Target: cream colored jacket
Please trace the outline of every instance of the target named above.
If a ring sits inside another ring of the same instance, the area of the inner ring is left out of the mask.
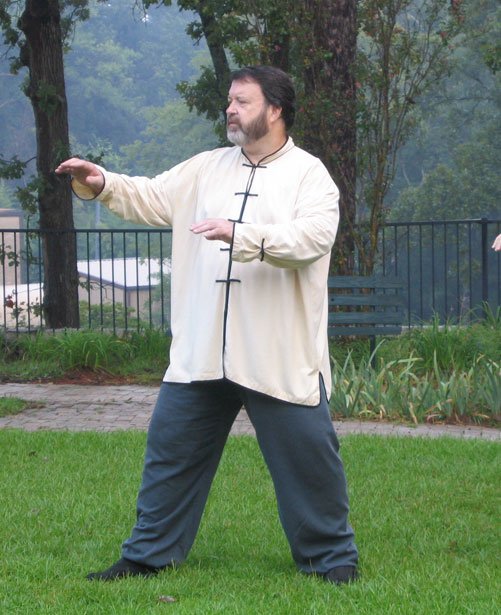
[[[120,175],[103,170],[106,185],[98,198],[116,214],[128,220],[154,226],[170,225],[173,229],[171,299],[171,327],[173,336],[170,361],[164,380],[171,382],[189,382],[226,378],[246,387],[282,400],[308,405],[319,404],[319,374],[323,377],[329,396],[331,383],[327,334],[327,280],[330,254],[338,226],[338,190],[321,161],[297,147],[291,139],[278,151],[253,166],[238,147],[223,148],[199,154],[152,179]],[[207,218],[223,218],[235,221],[232,246],[193,234],[189,229],[191,224]],[[85,197],[83,187],[74,183],[75,192]]]

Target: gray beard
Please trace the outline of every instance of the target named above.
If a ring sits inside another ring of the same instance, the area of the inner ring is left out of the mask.
[[[239,127],[238,130],[231,130],[227,129],[227,139],[232,143],[237,146],[242,147],[246,145],[249,141],[248,137]]]
[[[240,126],[230,131],[228,126],[227,131],[227,137],[230,142],[238,146],[242,147],[260,139],[270,132],[268,126],[266,119],[266,113],[267,107],[265,107],[257,118],[246,127],[245,130]]]

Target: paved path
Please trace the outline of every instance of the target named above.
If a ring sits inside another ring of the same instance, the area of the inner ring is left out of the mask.
[[[37,384],[24,384],[8,383],[0,385],[0,397],[12,396],[33,402],[33,406],[19,414],[0,418],[0,428],[16,428],[28,431],[45,430],[95,431],[109,431],[133,429],[146,430],[158,392],[158,387],[132,386],[112,386]],[[480,438],[493,441],[501,441],[501,430],[491,428],[464,426],[421,425],[414,427],[387,423],[352,421],[335,421],[334,424],[338,434],[360,433],[380,435],[416,436],[435,437],[446,436],[462,438]],[[235,435],[255,435],[245,411],[241,411],[231,431]]]

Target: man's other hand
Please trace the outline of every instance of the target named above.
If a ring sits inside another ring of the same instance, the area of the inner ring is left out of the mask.
[[[222,219],[207,219],[202,221],[197,222],[190,226],[191,231],[196,234],[203,234],[204,237],[209,240],[220,240],[226,243],[230,244],[232,240],[234,223],[228,220]]]

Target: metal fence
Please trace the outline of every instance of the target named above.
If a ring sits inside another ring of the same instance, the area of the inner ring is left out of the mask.
[[[501,303],[501,257],[490,248],[493,240],[501,231],[501,220],[472,220],[388,223],[382,228],[375,273],[398,276],[402,280],[406,295],[408,326],[424,324],[436,315],[443,321],[469,321],[481,317],[487,304],[494,313]],[[168,330],[170,323],[170,277],[171,229],[148,229],[102,230],[68,230],[76,237],[79,281],[80,319],[81,327],[108,329],[118,331],[157,327]],[[0,309],[0,328],[17,331],[32,331],[43,327],[43,256],[41,231],[24,229],[0,229],[0,290],[3,300]]]
[[[62,234],[69,233],[75,236],[77,248],[77,264],[79,283],[80,326],[118,331],[139,330],[145,327],[158,327],[168,331],[170,324],[170,263],[172,234],[170,229],[145,229],[105,230],[89,230],[57,231]],[[23,229],[0,229],[0,291],[3,297],[3,304],[0,308],[0,326],[8,330],[31,331],[44,327],[42,307],[43,301],[43,252],[42,239],[43,231]]]
[[[491,247],[494,239],[501,231],[501,220],[484,219],[471,220],[387,223],[381,231],[378,272],[397,276],[403,281],[406,292],[408,325],[419,325],[437,316],[441,322],[469,321],[485,316],[486,308],[495,313],[501,303],[501,257]]]

